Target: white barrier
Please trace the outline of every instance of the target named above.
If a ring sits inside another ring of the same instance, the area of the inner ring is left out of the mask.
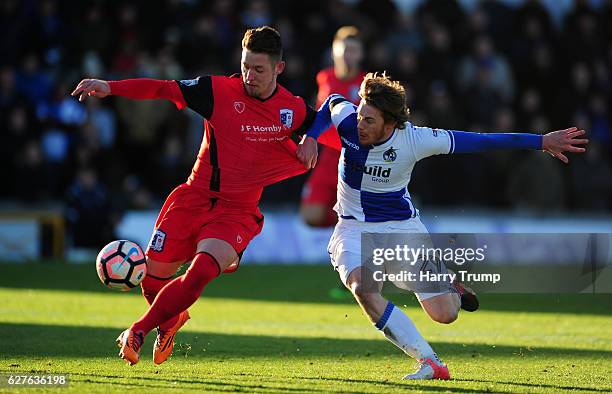
[[[0,220],[0,261],[23,262],[30,260],[36,260],[41,256],[40,227],[38,221],[34,219],[6,219],[4,218]]]

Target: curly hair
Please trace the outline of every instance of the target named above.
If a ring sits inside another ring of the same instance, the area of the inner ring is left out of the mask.
[[[398,129],[403,129],[409,117],[409,110],[407,106],[407,99],[405,89],[399,82],[392,80],[385,72],[381,73],[375,72],[366,75],[360,87],[359,96],[369,105],[373,106],[381,111],[385,122],[394,121]]]

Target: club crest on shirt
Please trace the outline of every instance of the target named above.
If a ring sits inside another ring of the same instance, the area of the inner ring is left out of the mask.
[[[239,101],[235,101],[233,105],[234,105],[234,110],[235,108],[236,112],[240,114],[244,112],[245,106],[244,102]]]
[[[280,112],[280,122],[287,128],[291,128],[293,120],[293,114],[294,114],[293,110],[289,109],[281,109]]]
[[[156,229],[151,239],[150,243],[149,248],[157,252],[162,252],[163,250],[164,245],[166,236],[165,232],[159,229]]]
[[[392,162],[396,160],[397,156],[397,149],[395,149],[392,147],[391,147],[383,153],[383,160],[386,162]]]
[[[432,132],[434,137],[437,137],[438,135],[438,129],[434,128],[433,127]]]

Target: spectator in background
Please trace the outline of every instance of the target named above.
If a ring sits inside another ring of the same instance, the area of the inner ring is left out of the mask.
[[[538,214],[551,214],[560,213],[566,204],[567,196],[562,170],[560,165],[541,152],[529,152],[515,163],[507,185],[506,192],[507,201],[516,207],[516,211]]]
[[[534,119],[543,112],[541,97],[537,89],[529,88],[524,91],[519,99],[517,113],[518,111],[520,123],[518,125],[520,129],[527,130],[531,125]]]
[[[248,2],[245,10],[241,14],[241,22],[244,27],[249,28],[253,28],[259,26],[272,24],[272,15],[270,9],[270,3],[266,0],[253,0]]]
[[[30,53],[24,58],[22,66],[17,73],[15,86],[24,95],[32,105],[35,105],[47,101],[53,89],[53,81],[41,70],[40,65],[39,56],[35,53]]]
[[[432,127],[445,129],[449,130],[454,129],[460,129],[464,128],[464,122],[461,113],[458,109],[459,105],[453,102],[453,99],[449,93],[445,83],[441,81],[434,81],[430,86],[429,97],[428,97],[426,114],[428,122]]]
[[[99,181],[96,171],[89,167],[78,169],[77,175],[68,189],[66,196],[66,217],[74,247],[96,248],[114,238],[113,229],[117,219],[112,211],[110,199],[104,186]]]
[[[592,140],[600,142],[604,151],[609,151],[612,146],[612,132],[609,114],[608,111],[609,106],[604,95],[597,93],[592,95],[589,101],[590,135]]]
[[[391,53],[395,53],[399,55],[402,52],[407,50],[420,51],[424,45],[421,33],[412,14],[406,13],[397,13],[392,16],[394,24],[387,35],[385,44],[389,49]]]
[[[390,69],[396,80],[400,81],[406,89],[407,99],[414,116],[418,117],[423,111],[423,100],[417,100],[417,97],[423,97],[433,84],[437,84],[437,80],[430,83],[422,78],[423,73],[420,69],[419,57],[417,51],[407,48],[395,53],[395,58],[391,63]],[[444,82],[439,83],[444,84]]]
[[[603,40],[603,32],[599,25],[599,20],[595,12],[586,0],[575,0],[573,9],[565,16],[563,40],[565,48],[566,57],[571,61],[577,61],[592,62],[603,53],[605,46]]]
[[[601,144],[596,142],[589,143],[589,149],[585,155],[574,161],[571,171],[571,193],[574,207],[581,211],[608,212],[612,207],[612,167],[603,155]],[[588,173],[588,177],[583,176]]]
[[[503,56],[495,52],[491,39],[487,36],[478,36],[473,43],[473,51],[471,55],[464,58],[460,65],[458,76],[458,85],[461,91],[465,91],[476,84],[476,80],[484,67],[487,70],[488,76],[487,86],[506,104],[511,102],[514,97],[514,80],[508,63]]]
[[[447,34],[452,37],[453,45],[457,50],[461,50],[466,37],[466,28],[465,30],[466,20],[465,13],[456,0],[426,0],[417,8],[417,20],[421,21],[424,31],[432,29],[435,25],[442,26],[448,29]]]
[[[446,87],[446,95],[464,117],[466,127],[496,121],[498,112],[511,107],[519,130],[546,122],[554,126],[570,123],[577,112],[593,125],[593,138],[601,142],[602,160],[612,163],[610,117],[612,98],[612,1],[566,0],[475,1],[441,0],[399,1],[344,0],[297,2],[273,0],[223,0],[201,1],[163,0],[150,7],[141,2],[114,3],[98,2],[62,2],[55,0],[25,1],[8,0],[0,2],[0,125],[10,140],[21,145],[11,150],[5,145],[3,159],[12,166],[1,194],[16,199],[22,185],[15,175],[37,161],[23,155],[37,144],[41,160],[40,134],[52,126],[64,131],[69,138],[67,160],[93,155],[73,142],[83,126],[45,123],[41,126],[36,118],[37,109],[68,108],[73,115],[80,111],[76,104],[54,100],[53,95],[64,81],[69,81],[77,75],[103,75],[109,79],[148,75],[155,78],[175,79],[177,75],[232,74],[238,61],[235,49],[245,22],[264,17],[282,31],[290,63],[281,82],[304,97],[314,98],[316,94],[315,74],[325,65],[320,62],[337,28],[345,24],[358,26],[367,45],[373,49],[365,61],[364,70],[387,70],[407,87],[415,123],[427,123],[426,114],[440,119],[438,100],[430,100],[432,84],[442,81]],[[135,109],[146,116],[152,114],[141,127],[136,124],[122,100],[114,100],[104,108],[87,110],[88,121],[97,132],[101,149],[110,149],[102,156],[108,161],[98,169],[100,181],[119,192],[127,166],[140,181],[139,206],[158,203],[163,196],[151,178],[158,171],[169,171],[158,162],[151,161],[153,168],[140,168],[131,158],[161,147],[169,137],[170,112]],[[509,101],[477,86],[478,67],[472,67],[472,88],[478,95],[468,104],[469,94],[458,84],[461,71],[455,61],[475,58],[476,39],[487,36],[497,56],[505,59],[514,83],[514,95]],[[296,179],[278,187],[284,192],[273,194],[268,202],[297,202],[302,179]],[[188,134],[196,143],[171,144],[185,148],[182,155],[190,157],[201,136],[200,125],[191,127],[182,125],[174,130],[181,141]],[[54,193],[44,179],[28,190],[30,197],[35,194],[60,201],[65,193],[61,186]],[[19,125],[24,113],[26,118],[27,137],[7,126],[12,116]],[[434,205],[450,205],[443,194],[435,193],[426,201]],[[101,114],[115,106],[124,107],[113,122]],[[534,91],[540,102],[535,109],[525,110],[524,101],[533,101]],[[480,202],[492,207],[491,198]],[[440,171],[433,165],[429,174]]]
[[[442,25],[435,24],[428,28],[426,45],[420,57],[421,61],[422,69],[426,71],[422,78],[429,82],[436,80],[442,80],[449,86],[453,86],[455,78],[456,68],[456,58],[452,50],[453,41],[447,28]]]
[[[86,104],[87,106],[87,117],[97,132],[97,138],[101,148],[105,150],[111,150],[115,146],[117,135],[117,120],[114,112],[107,107],[103,101],[95,100],[88,100]]]
[[[39,202],[51,196],[46,181],[46,168],[38,140],[32,139],[27,142],[19,153],[18,158],[14,163],[15,169],[15,181],[14,185],[15,195],[19,200],[29,203]]]
[[[514,25],[517,34],[523,31],[528,31],[537,26],[541,31],[544,36],[549,37],[552,35],[552,24],[550,15],[546,9],[539,0],[526,0],[515,11]]]
[[[515,38],[512,34],[513,26],[513,19],[514,13],[512,9],[506,4],[497,0],[480,0],[471,21],[473,32],[477,35],[485,34],[490,36],[495,43],[495,46],[503,53],[509,53],[511,48],[512,42]]]
[[[0,154],[2,158],[2,162],[6,164],[5,170],[0,171],[1,188],[3,197],[9,197],[17,194],[21,195],[22,191],[18,189],[23,183],[28,181],[27,175],[30,171],[37,172],[40,168],[42,164],[38,150],[32,147],[29,151],[25,149],[28,139],[36,138],[38,134],[36,118],[30,113],[25,105],[15,105],[2,111],[0,127],[3,132],[3,142],[0,146]],[[37,193],[38,189],[35,186],[39,185],[40,179],[34,180],[34,189],[30,188],[28,191],[31,195]],[[18,162],[25,161],[24,166],[19,169]],[[30,196],[29,200],[35,196]],[[17,171],[11,170],[17,168]],[[25,179],[19,179],[25,176]],[[23,174],[20,170],[24,170]]]
[[[493,64],[489,61],[483,61],[477,65],[475,78],[470,85],[467,85],[463,91],[465,98],[465,108],[469,122],[468,127],[473,130],[484,130],[491,129],[494,115],[505,103],[504,98],[493,82]]]

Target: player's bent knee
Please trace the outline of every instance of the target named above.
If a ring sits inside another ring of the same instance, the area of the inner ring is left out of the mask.
[[[444,324],[449,324],[454,322],[458,317],[458,311],[446,306],[442,306],[430,311],[429,309],[428,313],[433,320],[439,323]]]
[[[326,226],[327,220],[326,207],[321,205],[305,204],[300,207],[300,214],[304,222],[308,225],[313,227],[317,227]]]
[[[207,253],[215,259],[221,271],[223,271],[238,259],[238,254],[230,244],[224,240],[212,238],[207,238],[198,242],[197,249],[197,253]]]
[[[431,318],[433,320],[442,324],[449,324],[455,321],[458,317],[458,308],[452,300],[453,294],[448,293],[429,298],[421,301],[423,308]]]
[[[147,269],[147,275],[153,276],[159,278],[169,278],[175,275],[178,270],[186,261],[181,261],[166,263],[151,259],[147,257],[146,259]]]
[[[436,315],[436,317],[433,317],[433,320],[439,323],[444,324],[448,324],[452,323],[456,320],[458,316],[457,312],[446,311]]]

